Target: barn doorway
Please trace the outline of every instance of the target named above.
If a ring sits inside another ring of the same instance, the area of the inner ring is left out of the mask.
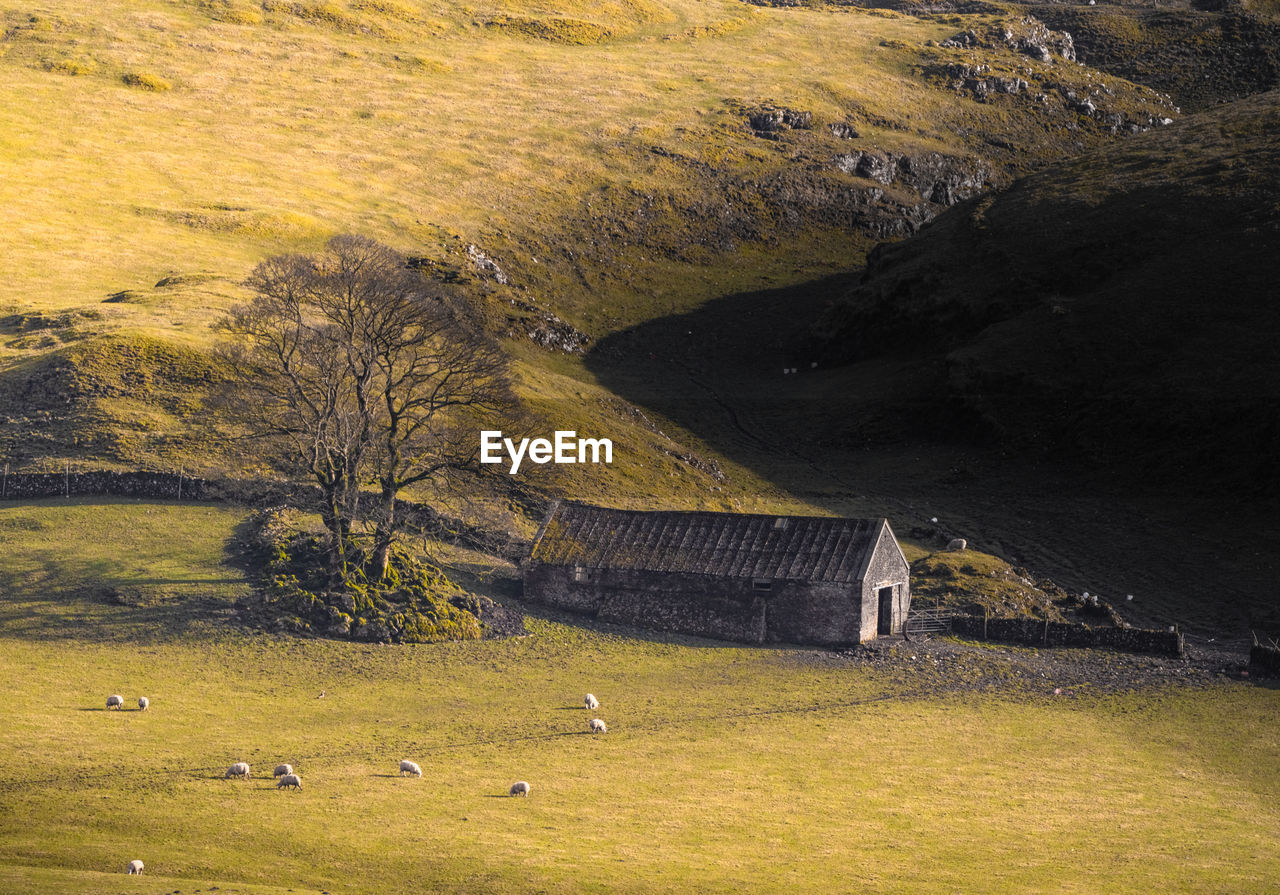
[[[878,603],[879,607],[878,620],[878,635],[887,635],[893,633],[893,586],[878,589]]]

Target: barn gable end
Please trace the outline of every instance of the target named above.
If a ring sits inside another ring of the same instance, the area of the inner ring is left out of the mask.
[[[636,512],[565,502],[554,505],[539,530],[523,570],[525,598],[603,619],[654,629],[753,643],[781,641],[825,645],[847,645],[875,638],[878,623],[875,585],[895,587],[889,631],[899,632],[909,596],[906,564],[886,520],[696,512]]]

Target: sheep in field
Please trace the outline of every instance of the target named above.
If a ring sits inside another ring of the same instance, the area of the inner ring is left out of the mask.
[[[146,711],[149,706],[149,699],[144,696],[138,698],[138,707],[140,711]]]
[[[127,875],[142,875],[144,868],[143,861],[135,859],[128,864],[127,871]]]
[[[584,703],[587,710],[596,710],[599,706],[599,702],[593,694],[589,693],[585,695]]]
[[[282,776],[277,784],[277,789],[286,788],[290,788],[301,789],[301,783],[299,774],[289,773]]]
[[[111,695],[107,697],[106,704],[106,708],[110,709],[114,708],[118,710],[122,708],[124,701],[122,696],[118,695]]]
[[[966,539],[961,538],[951,539],[946,548],[947,552],[957,552],[967,550],[967,543]]]
[[[607,733],[607,727],[604,721],[598,718],[594,718],[589,722],[589,726],[592,733]]]
[[[228,768],[224,776],[224,779],[235,777],[248,779],[251,777],[250,766],[244,762],[237,762]]]
[[[294,770],[290,764],[280,764],[275,767],[273,776],[278,777],[293,774]]]
[[[525,781],[518,781],[511,786],[509,793],[509,795],[513,797],[518,795],[527,797],[531,789],[531,785]]]
[[[415,777],[421,777],[422,773],[421,768],[414,762],[407,760],[401,760],[399,767],[399,771],[401,776],[407,773]]]

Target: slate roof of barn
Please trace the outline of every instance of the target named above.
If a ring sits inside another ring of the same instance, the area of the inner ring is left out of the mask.
[[[592,568],[699,574],[722,577],[798,580],[854,584],[862,579],[882,530],[889,525],[885,518],[866,519],[703,512],[619,510],[566,501],[553,505],[536,536],[529,559],[535,563]]]

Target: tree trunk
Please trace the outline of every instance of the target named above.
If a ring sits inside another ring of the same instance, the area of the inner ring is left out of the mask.
[[[389,565],[390,551],[395,529],[395,507],[396,491],[394,486],[383,484],[379,517],[375,528],[374,545],[369,565],[370,580],[381,581],[386,577]]]
[[[329,533],[329,537],[327,569],[330,586],[335,587],[341,584],[345,579],[348,543],[348,523],[339,509],[336,500],[331,498],[326,503],[322,513],[322,519]]]

